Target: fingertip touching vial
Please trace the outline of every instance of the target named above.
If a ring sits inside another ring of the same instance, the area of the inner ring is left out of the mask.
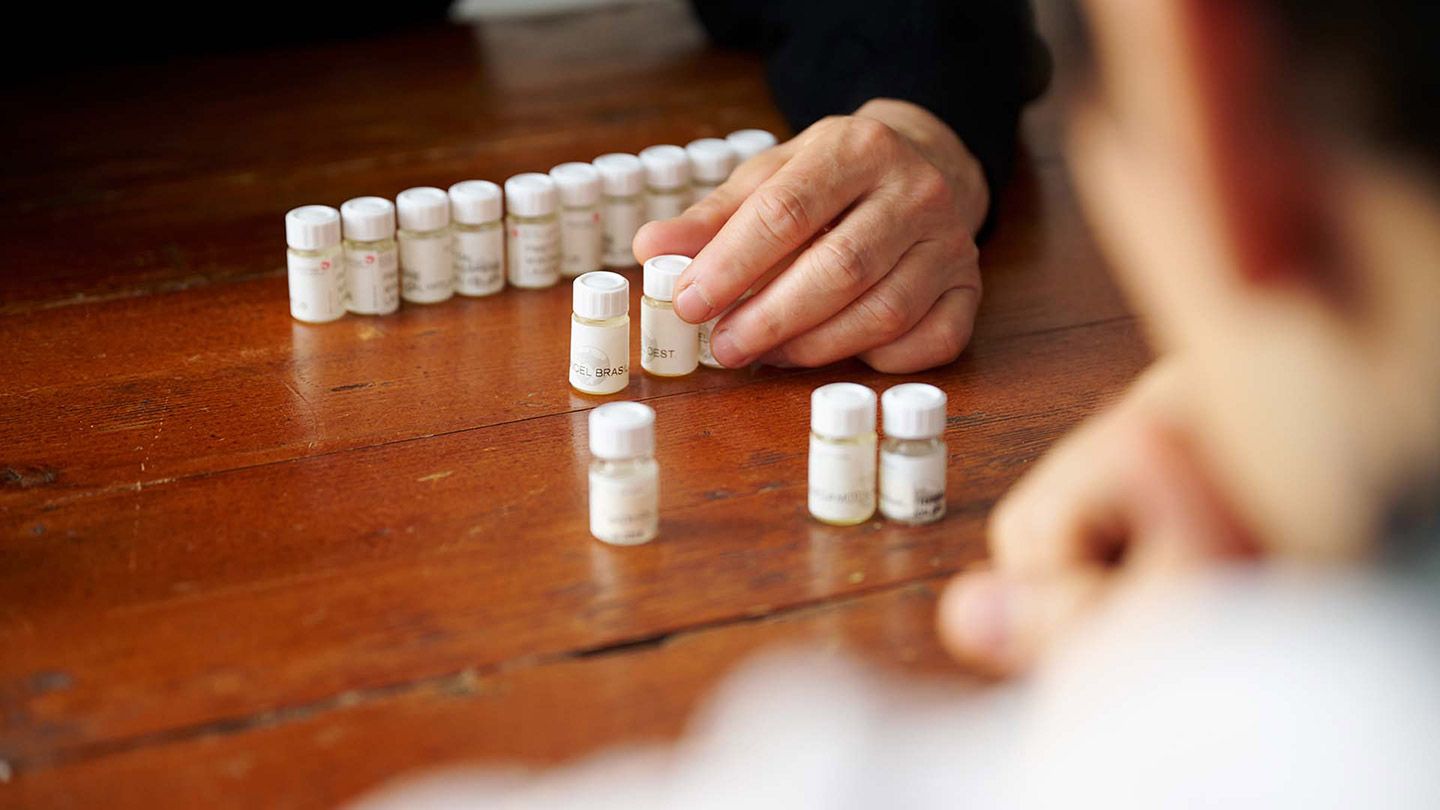
[[[648,542],[657,536],[659,525],[659,469],[654,457],[654,411],[648,406],[633,402],[616,402],[602,405],[592,410],[588,418],[590,451],[593,459],[588,472],[589,492],[589,520],[591,533],[597,540],[616,545],[636,545]]]
[[[866,521],[874,514],[876,506],[876,395],[870,388],[854,383],[834,383],[814,389],[811,400],[811,428],[808,465],[808,507],[811,515],[821,522],[836,525],[854,525]]]
[[[321,323],[336,320],[345,314],[345,282],[341,238],[341,222],[339,213],[332,206],[308,205],[292,209],[286,216],[287,265],[290,309],[293,318],[304,322]]]
[[[638,154],[644,167],[646,180],[645,205],[645,220],[652,221],[672,218],[680,215],[690,205],[690,172],[689,157],[683,148],[672,145],[659,145],[646,148]]]
[[[561,275],[571,278],[602,268],[603,241],[600,207],[602,183],[598,170],[591,164],[580,162],[571,162],[558,165],[549,174],[557,185],[561,206]]]
[[[524,289],[550,288],[558,282],[560,267],[560,227],[558,213],[558,191],[553,180],[547,174],[531,172],[513,176],[505,182],[507,237],[508,279],[512,286]]]
[[[636,233],[644,222],[644,167],[637,156],[621,153],[612,153],[598,156],[592,163],[600,174],[602,182],[602,261],[605,268],[618,269],[632,268],[638,264],[633,252],[633,243]]]
[[[398,235],[401,275],[401,290],[403,299],[408,302],[424,304],[446,301],[453,296],[455,283],[450,227],[450,203],[448,195],[439,188],[418,187],[402,191],[396,198],[399,227]]]
[[[496,183],[482,180],[469,180],[456,183],[448,188],[451,208],[456,293],[472,297],[489,296],[502,291],[505,285],[504,250],[504,229],[502,223],[502,191]]]
[[[742,163],[752,157],[776,145],[778,141],[775,135],[765,130],[759,129],[744,129],[728,134],[725,139],[736,153],[737,157],[737,162]]]
[[[673,307],[673,295],[676,281],[692,260],[688,257],[677,255],[663,255],[648,259],[643,268],[643,296],[641,300],[641,329],[642,369],[655,376],[672,377],[688,375],[698,366],[699,337],[697,325],[688,323],[679,317]]]
[[[690,161],[692,193],[693,201],[699,201],[707,196],[728,179],[738,161],[735,151],[725,140],[717,138],[703,138],[688,143],[685,148]]]
[[[890,520],[908,524],[930,523],[943,518],[946,508],[947,447],[942,438],[946,421],[947,395],[937,387],[921,383],[907,383],[888,388],[881,397],[883,427],[885,436],[880,449],[879,488],[881,513]]]
[[[593,271],[574,279],[569,378],[570,386],[583,393],[605,395],[622,391],[629,385],[629,283],[622,275],[608,271]]]
[[[399,307],[399,285],[398,254],[395,239],[395,208],[391,201],[381,197],[368,196],[347,200],[340,208],[344,240],[344,256],[348,311],[358,314],[384,315],[394,313]]]

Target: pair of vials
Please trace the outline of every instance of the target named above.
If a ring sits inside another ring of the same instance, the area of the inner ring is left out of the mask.
[[[607,270],[583,274],[573,282],[573,307],[568,379],[572,387],[586,394],[607,395],[624,390],[629,384],[630,353],[629,282],[624,276]],[[644,265],[641,307],[641,336],[642,368],[649,374],[662,377],[685,376],[696,370],[699,359],[699,326],[682,320],[673,308],[674,285],[691,260],[680,255],[662,255],[648,260]]]
[[[877,475],[876,392],[856,383],[835,383],[816,388],[812,394],[808,473],[808,510],[815,519],[834,525],[854,525],[869,520],[877,509]],[[947,450],[942,438],[946,419],[947,396],[939,388],[923,383],[906,383],[889,388],[882,397],[885,439],[879,450],[878,490],[880,511],[887,519],[908,524],[924,524],[941,519],[945,514]]]

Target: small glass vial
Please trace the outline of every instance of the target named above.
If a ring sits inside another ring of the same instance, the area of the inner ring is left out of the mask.
[[[834,525],[855,525],[868,520],[874,513],[876,506],[876,395],[870,388],[854,383],[834,383],[814,389],[811,400],[811,429],[808,470],[808,507],[812,516],[822,522]]]
[[[554,181],[546,174],[532,172],[512,176],[505,183],[507,238],[508,278],[512,286],[524,289],[540,289],[554,286],[559,279],[560,267],[560,226],[558,214],[558,192]]]
[[[601,175],[603,196],[602,203],[602,260],[604,267],[612,269],[626,269],[639,264],[633,252],[633,239],[644,221],[644,168],[637,156],[621,153],[611,153],[597,157],[592,163]]]
[[[561,274],[569,279],[602,268],[603,236],[600,209],[602,186],[600,174],[590,163],[572,162],[554,167],[549,174],[558,188],[561,206]]]
[[[334,321],[345,314],[345,280],[341,241],[341,222],[339,213],[332,207],[320,205],[308,205],[291,210],[286,216],[287,263],[290,309],[293,318],[304,322],[319,323]]]
[[[637,545],[651,541],[657,536],[659,497],[658,465],[654,458],[654,411],[648,406],[633,402],[615,402],[602,405],[592,410],[589,416],[589,447],[593,459],[589,469],[589,518],[591,534],[598,540],[615,545]]]
[[[573,306],[569,376],[570,386],[583,393],[605,395],[622,391],[629,385],[629,283],[622,275],[608,271],[594,271],[580,276],[573,281]]]
[[[695,202],[704,198],[727,180],[737,163],[737,157],[735,151],[725,140],[717,138],[704,138],[690,142],[685,148],[690,161],[693,198]]]
[[[443,302],[453,297],[455,282],[450,228],[450,205],[448,195],[437,187],[418,187],[402,191],[396,198],[399,226],[399,250],[402,279],[402,297],[407,302],[425,304]]]
[[[684,149],[673,145],[660,145],[646,148],[638,154],[645,171],[646,182],[645,203],[645,221],[669,219],[680,215],[690,205],[690,173],[689,158]]]
[[[742,163],[754,156],[776,145],[778,141],[775,135],[765,130],[759,129],[744,129],[728,134],[725,139],[736,153],[738,162]]]
[[[887,519],[908,524],[926,524],[942,519],[946,510],[947,447],[941,436],[945,428],[947,395],[935,386],[921,383],[908,383],[892,387],[885,391],[881,399],[885,438],[880,448],[880,510]]]
[[[344,237],[344,254],[348,311],[358,314],[382,315],[394,313],[399,307],[398,256],[395,239],[395,208],[389,199],[368,196],[347,200],[340,208]]]
[[[451,208],[456,292],[467,297],[489,296],[502,291],[505,285],[504,248],[504,230],[502,224],[502,193],[497,183],[481,180],[467,180],[451,185],[448,190]]]
[[[643,273],[643,296],[641,300],[641,331],[642,367],[648,374],[665,377],[677,377],[691,374],[697,368],[699,345],[698,326],[685,321],[676,314],[672,301],[676,281],[692,260],[688,257],[677,255],[662,255],[650,259],[645,263]]]

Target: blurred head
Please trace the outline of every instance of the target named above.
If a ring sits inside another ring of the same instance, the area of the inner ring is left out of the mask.
[[[1083,6],[1092,51],[1090,81],[1073,109],[1069,154],[1084,202],[1107,255],[1161,352],[1181,355],[1196,376],[1188,405],[1200,458],[1243,523],[1271,549],[1330,557],[1363,554],[1404,499],[1417,497],[1433,508],[1440,448],[1440,66],[1435,9],[1421,0],[1089,0]]]

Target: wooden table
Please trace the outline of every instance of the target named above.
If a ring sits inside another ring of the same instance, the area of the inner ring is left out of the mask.
[[[500,757],[551,763],[617,741],[671,737],[721,674],[760,647],[791,641],[848,649],[879,663],[957,677],[932,638],[933,598],[948,575],[982,558],[984,517],[997,496],[1061,433],[1115,393],[1146,362],[1146,349],[1082,227],[1058,156],[1054,109],[1043,103],[1026,120],[1027,151],[983,256],[986,294],[974,343],[958,363],[909,378],[938,384],[951,394],[949,518],[934,526],[828,528],[807,520],[804,495],[808,392],[821,383],[850,379],[880,388],[899,382],[852,363],[818,370],[701,371],[682,380],[634,376],[627,395],[657,409],[663,538],[644,548],[608,548],[586,536],[584,421],[593,401],[566,388],[568,285],[306,326],[288,318],[281,217],[292,206],[516,172],[753,126],[784,130],[753,57],[710,49],[682,6],[665,4],[554,19],[401,32],[381,39],[123,69],[18,90],[9,105],[27,114],[5,130],[0,337],[0,807],[326,807],[419,766]]]

